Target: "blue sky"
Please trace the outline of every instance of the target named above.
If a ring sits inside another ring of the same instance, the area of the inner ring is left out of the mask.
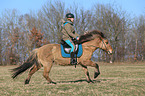
[[[142,14],[145,14],[145,0],[59,0],[65,3],[66,7],[74,4],[74,3],[86,9],[88,9],[92,8],[93,5],[98,3],[103,4],[109,4],[107,3],[114,4],[115,2],[115,5],[120,6],[122,9],[123,10],[130,14],[132,16],[138,16]],[[41,7],[49,1],[52,1],[53,2],[57,0],[0,0],[0,14],[6,10],[4,9],[17,9],[21,14],[25,14],[30,12],[30,10],[35,11],[37,11],[42,8]]]

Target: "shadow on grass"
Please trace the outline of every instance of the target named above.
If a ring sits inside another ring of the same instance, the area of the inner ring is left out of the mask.
[[[79,83],[83,82],[92,83],[92,82],[89,82],[85,79],[80,79],[82,80],[69,81],[57,81],[57,83]],[[93,83],[100,83],[102,81],[100,80],[93,80],[92,79]]]
[[[115,80],[113,79],[103,79],[91,80],[94,82],[89,82],[85,79],[79,79],[81,80],[68,81],[58,81],[55,83],[85,83],[83,82],[91,83],[95,83],[108,82]]]

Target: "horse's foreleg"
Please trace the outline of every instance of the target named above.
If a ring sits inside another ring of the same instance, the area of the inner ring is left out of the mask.
[[[88,66],[95,67],[96,71],[94,73],[94,78],[97,78],[100,73],[99,66],[98,64],[93,62],[89,60],[88,63],[87,61]]]
[[[44,66],[44,71],[43,75],[46,79],[48,82],[49,83],[51,83],[56,84],[56,83],[52,81],[49,77],[50,69],[51,71],[52,64],[48,65],[50,66]]]
[[[25,81],[25,84],[29,84],[30,80],[32,75],[41,68],[41,66],[37,67],[35,64],[30,70],[28,76]]]
[[[82,66],[86,76],[87,80],[88,83],[92,82],[93,84],[93,82],[90,77],[89,74],[87,67],[88,66],[80,65]]]
[[[96,67],[94,68],[96,69],[94,74],[94,78],[97,78],[100,73],[99,66],[98,64],[93,62],[91,60],[85,61],[84,64],[86,66]]]
[[[94,78],[97,78],[100,73],[99,66],[96,62],[94,65],[95,65],[96,71],[94,74]]]

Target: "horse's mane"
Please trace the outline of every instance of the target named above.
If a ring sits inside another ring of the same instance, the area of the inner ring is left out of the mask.
[[[103,37],[101,38],[106,38],[102,32],[97,30],[91,30],[93,31],[89,31],[89,32],[85,34],[80,36],[79,43],[83,43],[94,39],[94,35],[97,35]]]

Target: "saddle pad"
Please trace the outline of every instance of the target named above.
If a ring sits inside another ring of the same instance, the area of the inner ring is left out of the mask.
[[[60,44],[61,46],[61,53],[62,57],[66,58],[70,58],[71,57],[70,53],[67,53],[65,52],[62,44]],[[77,56],[78,58],[82,56],[83,51],[82,46],[82,44],[80,44],[79,43]]]

